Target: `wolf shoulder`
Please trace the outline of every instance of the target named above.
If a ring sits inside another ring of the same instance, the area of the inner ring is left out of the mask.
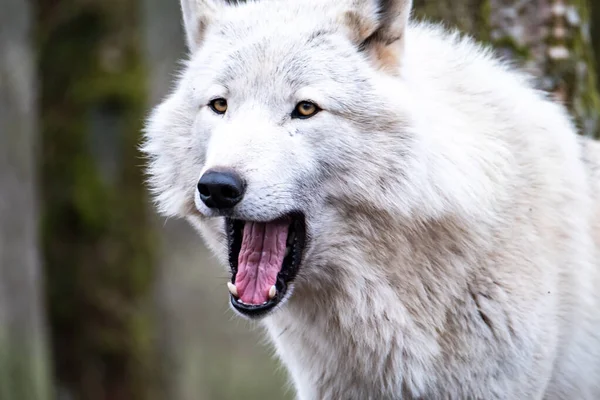
[[[563,186],[580,192],[581,196],[597,196],[600,182],[600,145],[597,141],[582,138],[566,108],[550,95],[537,88],[534,79],[511,63],[498,57],[493,50],[462,34],[428,23],[413,23],[408,28],[402,76],[415,99],[415,121],[422,134],[435,143],[447,144],[451,141],[468,145],[463,154],[457,153],[452,157],[489,158],[496,160],[494,167],[498,174],[516,179],[508,179],[503,183],[517,190],[524,190],[517,184],[541,187],[551,191]],[[546,180],[547,176],[554,181],[550,186],[530,184],[537,179]]]

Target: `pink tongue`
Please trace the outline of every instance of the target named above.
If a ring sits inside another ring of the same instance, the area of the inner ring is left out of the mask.
[[[290,221],[282,220],[268,223],[246,222],[244,227],[242,244],[238,260],[238,269],[235,282],[239,298],[246,304],[261,305],[269,300],[268,294],[270,289],[276,282],[277,275],[281,268],[285,254],[287,237]]]

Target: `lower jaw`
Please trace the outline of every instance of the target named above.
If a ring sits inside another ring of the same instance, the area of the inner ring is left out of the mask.
[[[278,276],[276,284],[274,285],[276,289],[274,296],[262,304],[248,304],[244,303],[232,293],[230,293],[230,303],[235,310],[241,314],[249,318],[258,318],[263,317],[272,311],[284,300],[288,290],[288,284],[282,278]]]

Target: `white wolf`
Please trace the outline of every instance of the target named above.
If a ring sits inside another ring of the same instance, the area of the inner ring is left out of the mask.
[[[477,44],[435,26],[409,22],[411,0],[270,0],[242,2],[211,0],[181,0],[190,57],[173,93],[156,108],[148,122],[143,150],[149,156],[149,180],[163,215],[185,217],[200,231],[210,247],[231,272],[231,306],[241,315],[262,320],[292,377],[299,399],[600,399],[600,202],[600,145],[578,137],[566,112]]]

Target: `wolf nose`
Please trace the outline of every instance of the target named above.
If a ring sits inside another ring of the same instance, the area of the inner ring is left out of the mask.
[[[232,171],[214,170],[208,170],[203,174],[198,183],[198,189],[200,197],[206,206],[210,208],[223,209],[231,208],[241,201],[243,196],[245,187],[244,182],[238,174]]]

